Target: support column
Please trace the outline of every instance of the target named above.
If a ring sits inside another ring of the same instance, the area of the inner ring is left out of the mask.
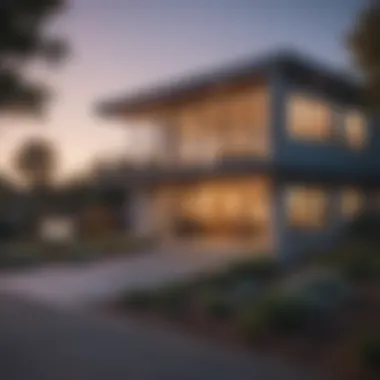
[[[152,213],[151,211],[152,228],[152,232],[156,238],[166,246],[167,245],[175,240],[174,225],[175,221],[174,217],[175,217],[174,213],[175,201],[174,197],[175,195],[172,188],[168,186],[164,186],[154,190],[151,195],[151,199],[152,201],[151,205]]]
[[[149,191],[141,189],[137,189],[132,192],[131,198],[131,205],[130,210],[131,214],[132,228],[133,233],[140,237],[150,237],[154,232],[154,222],[152,202],[152,197]]]

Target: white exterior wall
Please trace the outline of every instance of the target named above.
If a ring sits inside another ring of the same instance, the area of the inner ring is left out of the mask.
[[[132,228],[133,232],[138,236],[149,236],[154,233],[155,225],[152,210],[152,200],[149,192],[141,189],[134,192],[131,198],[131,206],[130,210],[131,214]]]

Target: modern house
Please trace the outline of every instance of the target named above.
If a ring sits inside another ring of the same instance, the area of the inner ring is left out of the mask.
[[[96,109],[103,117],[114,117],[137,126],[149,122],[153,129],[156,145],[149,160],[125,176],[125,182],[133,185],[135,192],[131,217],[136,232],[155,235],[165,244],[193,239],[199,241],[222,240],[233,244],[243,243],[256,252],[272,253],[283,259],[293,258],[302,253],[325,246],[341,235],[347,223],[365,208],[375,206],[380,183],[380,127],[365,110],[361,89],[351,77],[322,66],[295,53],[281,52],[256,61],[245,62],[201,75],[197,75],[131,96],[103,102]]]

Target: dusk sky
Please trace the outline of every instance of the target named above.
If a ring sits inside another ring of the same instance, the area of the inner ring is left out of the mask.
[[[69,43],[72,53],[69,59],[44,77],[48,79],[56,94],[47,120],[14,122],[2,121],[0,168],[10,171],[9,161],[17,147],[27,136],[45,135],[56,144],[62,156],[62,174],[67,174],[81,169],[97,157],[119,155],[128,149],[128,135],[122,125],[98,118],[94,113],[94,104],[99,100],[130,92],[141,87],[164,82],[185,73],[196,72],[243,58],[250,57],[280,48],[291,47],[333,65],[347,67],[349,60],[344,44],[344,35],[354,22],[356,13],[362,4],[363,0],[73,0],[69,10],[54,27]]]

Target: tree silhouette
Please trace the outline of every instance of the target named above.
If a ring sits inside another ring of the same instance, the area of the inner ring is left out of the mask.
[[[64,0],[1,0],[0,9],[0,112],[8,111],[21,112],[35,112],[40,110],[48,95],[47,90],[39,83],[34,83],[27,75],[29,63],[36,60],[50,61],[60,58],[64,50],[62,42],[49,36],[44,27],[51,17],[61,10],[64,4]]]
[[[46,140],[40,139],[33,139],[26,142],[19,150],[16,155],[14,164],[17,170],[28,184],[34,188],[45,187],[51,185],[54,174],[57,164],[57,158],[55,150],[51,144],[51,143]]]
[[[349,46],[353,54],[355,61],[361,72],[367,87],[370,101],[376,110],[380,108],[380,0],[372,0],[368,2],[368,6],[360,13],[356,24],[349,36]]]

